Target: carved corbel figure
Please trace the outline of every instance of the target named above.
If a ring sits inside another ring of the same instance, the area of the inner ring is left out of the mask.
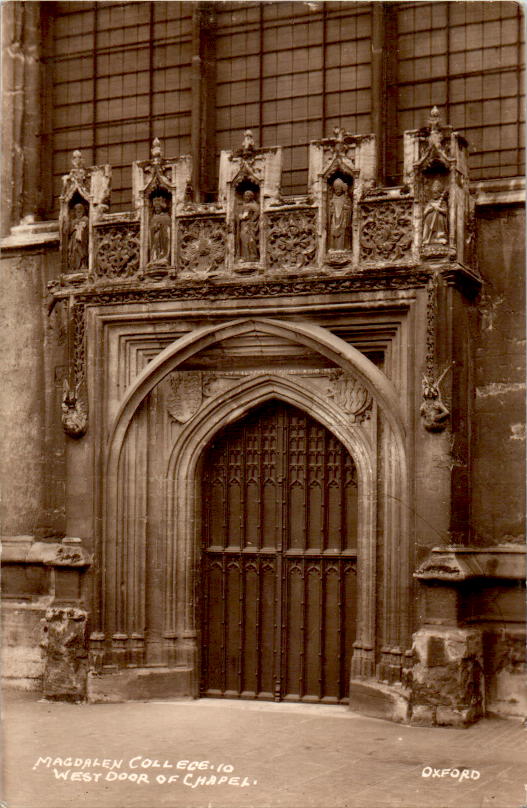
[[[81,383],[77,384],[73,391],[66,377],[63,384],[62,415],[61,419],[64,430],[70,437],[76,438],[80,438],[86,433],[88,422],[88,416],[87,409],[79,394]]]
[[[426,375],[423,380],[423,402],[420,408],[420,414],[422,418],[425,429],[430,432],[440,432],[445,429],[450,415],[449,411],[442,400],[439,388],[439,384],[450,368],[450,365],[435,382]]]

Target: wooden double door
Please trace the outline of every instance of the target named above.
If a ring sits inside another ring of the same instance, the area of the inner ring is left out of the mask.
[[[347,700],[350,662],[356,622],[357,483],[354,462],[345,448],[326,428],[300,410],[273,399],[218,434],[205,453],[202,479],[203,533],[200,596],[201,628],[201,693],[216,697],[339,703]]]

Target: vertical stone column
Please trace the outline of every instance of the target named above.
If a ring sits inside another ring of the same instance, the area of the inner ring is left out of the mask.
[[[29,221],[38,218],[40,203],[40,145],[41,123],[40,62],[40,3],[15,1],[2,4],[2,70],[3,82],[2,105],[2,191],[3,199],[1,227],[3,236],[8,233],[12,225],[17,224],[24,218]]]

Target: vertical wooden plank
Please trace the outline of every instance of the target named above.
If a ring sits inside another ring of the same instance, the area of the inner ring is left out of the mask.
[[[299,700],[301,693],[301,680],[302,676],[301,663],[303,650],[302,645],[302,598],[303,594],[302,567],[295,561],[291,560],[286,563],[287,570],[285,598],[286,602],[285,649],[284,699],[294,701]]]
[[[306,669],[304,686],[303,701],[317,701],[320,697],[321,654],[320,639],[320,628],[319,624],[321,609],[321,576],[320,561],[313,563],[310,558],[306,578],[306,598],[305,611],[306,615],[305,648]]]
[[[356,631],[357,591],[356,568],[356,560],[343,561],[343,612],[340,655],[341,665],[341,679],[340,700],[347,700],[349,695],[348,690],[351,660]]]
[[[275,610],[276,568],[275,559],[263,559],[261,567],[261,600],[260,647],[259,651],[260,661],[260,687],[259,698],[272,699],[274,692],[274,658],[275,654],[274,635]]]
[[[322,666],[323,670],[323,700],[332,703],[338,702],[340,695],[339,688],[340,650],[340,591],[340,564],[339,561],[328,563],[325,570],[325,582],[322,615],[324,626]]]
[[[259,622],[258,615],[258,569],[256,559],[246,558],[244,568],[244,598],[243,605],[244,621],[243,632],[244,636],[243,649],[243,678],[241,692],[242,698],[254,699],[258,690],[258,662],[259,658],[258,637]]]

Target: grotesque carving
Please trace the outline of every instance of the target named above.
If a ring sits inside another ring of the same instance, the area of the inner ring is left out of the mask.
[[[446,199],[448,193],[440,178],[436,177],[431,180],[430,187],[430,196],[424,208],[423,215],[422,241],[423,246],[432,245],[447,245],[448,241],[448,207]]]
[[[170,261],[171,231],[171,217],[167,210],[168,206],[168,200],[162,195],[156,195],[152,197],[152,211],[149,229],[149,262],[152,264],[161,264],[168,265]]]
[[[299,270],[314,263],[316,252],[316,231],[314,210],[301,210],[269,214],[267,220],[267,236],[268,258],[271,269],[285,268]]]
[[[71,273],[79,272],[88,269],[89,223],[85,207],[82,202],[75,202],[70,210],[68,233],[68,271]]]
[[[440,432],[445,429],[450,413],[442,400],[439,385],[442,380],[450,368],[449,365],[436,381],[425,375],[423,381],[423,402],[420,409],[420,414],[423,420],[423,424],[426,430],[430,432]]]
[[[384,260],[395,261],[407,257],[410,253],[413,239],[412,222],[412,201],[387,201],[362,205],[361,250],[361,260]]]
[[[238,204],[238,208],[236,218],[237,225],[236,254],[242,261],[255,262],[259,260],[259,234],[260,206],[256,200],[255,191],[248,189],[243,192],[242,201]]]
[[[224,219],[216,218],[201,218],[181,222],[179,232],[179,252],[181,271],[189,272],[198,277],[206,277],[216,272],[225,261],[225,226]]]
[[[328,250],[347,250],[351,248],[351,233],[350,228],[352,213],[352,205],[349,195],[349,189],[347,183],[338,176],[333,182],[331,190],[331,194],[328,209]]]
[[[87,409],[79,394],[81,383],[77,384],[74,390],[72,390],[67,379],[64,379],[62,404],[61,406],[62,412],[61,418],[64,431],[71,437],[76,438],[80,438],[86,433],[88,422],[88,416]]]
[[[139,268],[139,232],[137,226],[115,226],[98,229],[98,241],[95,270],[96,276],[108,278],[125,278],[133,276]]]

